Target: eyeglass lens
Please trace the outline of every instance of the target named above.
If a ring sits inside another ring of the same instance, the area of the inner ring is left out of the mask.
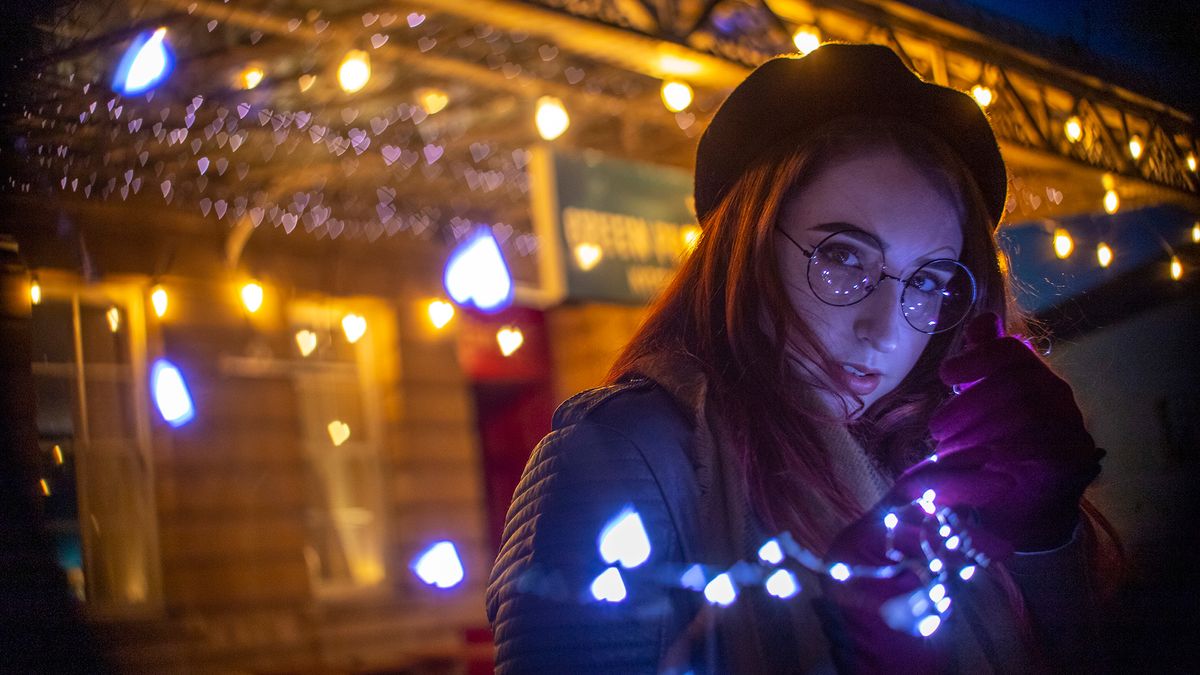
[[[877,244],[868,236],[850,232],[833,234],[821,242],[811,256],[808,267],[809,284],[817,297],[828,304],[841,306],[854,304],[866,298],[883,277],[884,257]],[[968,269],[960,263],[946,258],[924,264],[904,280],[901,298],[901,312],[910,325],[920,332],[934,333],[954,327],[965,317],[974,301],[975,283]]]

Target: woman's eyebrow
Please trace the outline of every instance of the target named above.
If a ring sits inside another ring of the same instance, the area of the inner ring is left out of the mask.
[[[811,228],[810,230],[829,233],[849,232],[878,242],[885,253],[889,249],[888,244],[877,235],[859,226],[849,223],[836,221],[832,222],[819,224]]]
[[[887,253],[889,246],[886,241],[874,233],[854,224],[838,221],[822,223],[811,228],[812,231],[828,233],[848,232],[852,234],[878,242],[883,253]],[[952,247],[944,246],[931,253],[922,257],[920,261],[926,262],[937,258],[932,254],[944,249],[949,250],[950,258],[956,258]]]

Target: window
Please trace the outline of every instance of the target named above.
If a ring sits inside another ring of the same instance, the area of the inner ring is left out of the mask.
[[[306,511],[307,543],[305,554],[313,587],[318,595],[329,595],[377,585],[385,578],[383,505],[377,444],[381,434],[372,353],[373,332],[369,329],[352,344],[341,324],[345,313],[317,304],[293,303],[289,313],[295,341],[295,366],[292,370],[307,469],[308,507]]]
[[[69,283],[43,279],[43,300],[32,308],[33,370],[37,400],[37,417],[45,510],[58,557],[77,596],[92,608],[117,611],[152,607],[160,598],[156,523],[144,369],[144,342],[140,292],[135,287],[92,287],[82,292]]]

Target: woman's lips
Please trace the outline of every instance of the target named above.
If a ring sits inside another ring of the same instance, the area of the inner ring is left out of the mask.
[[[863,375],[854,374],[843,368],[841,372],[843,381],[851,392],[858,396],[867,396],[876,390],[880,383],[881,375],[877,373],[870,373]],[[863,372],[860,368],[858,372]]]

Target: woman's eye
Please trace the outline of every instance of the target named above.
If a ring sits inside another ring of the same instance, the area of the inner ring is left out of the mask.
[[[927,293],[933,293],[942,289],[945,286],[942,280],[934,276],[927,274],[914,275],[909,281],[910,286],[919,291]]]
[[[839,245],[837,246],[825,247],[824,253],[826,258],[831,262],[840,266],[855,267],[861,266],[861,262],[857,251],[851,247]]]

